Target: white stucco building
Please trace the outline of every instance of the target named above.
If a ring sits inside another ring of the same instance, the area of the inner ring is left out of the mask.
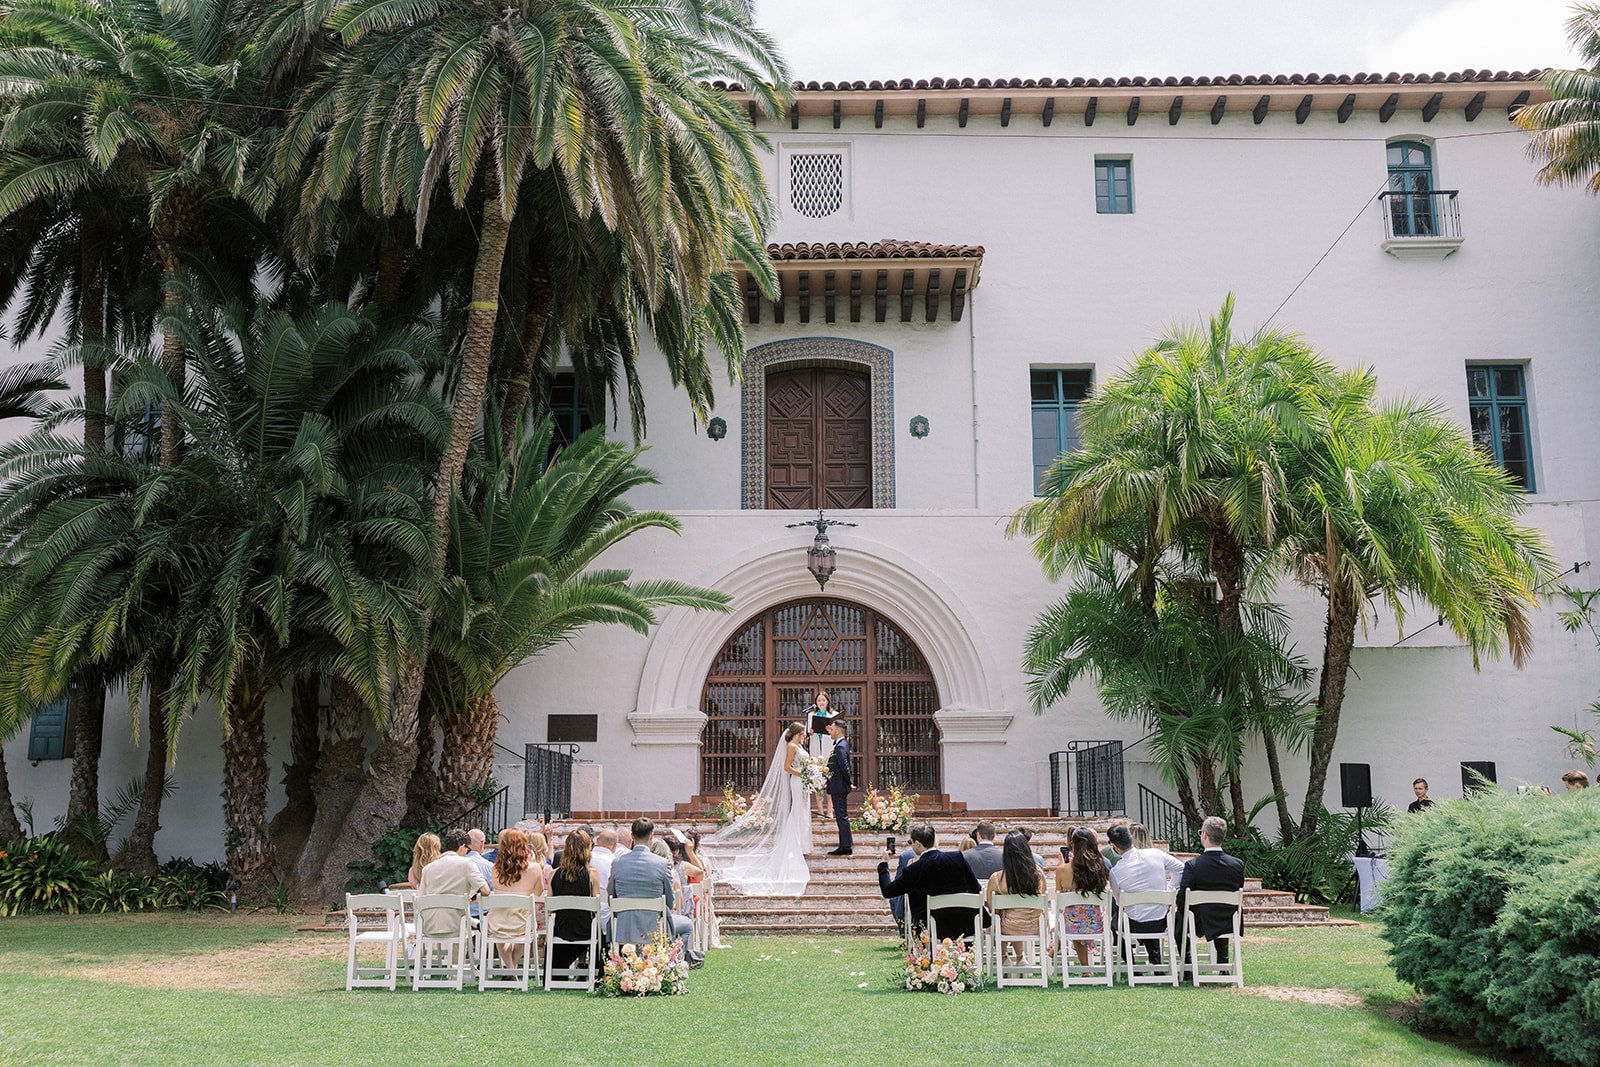
[[[807,84],[784,121],[766,121],[783,300],[751,297],[744,383],[719,389],[712,433],[696,426],[657,362],[644,358],[651,465],[662,479],[635,502],[679,515],[683,534],[646,533],[617,552],[615,563],[720,588],[736,598],[729,616],[673,612],[650,636],[596,629],[510,676],[500,693],[502,745],[582,737],[581,757],[599,764],[605,809],[667,809],[748,772],[821,681],[850,716],[869,780],[880,768],[978,808],[1035,808],[1049,804],[1048,755],[1075,740],[1139,738],[1137,724],[1108,721],[1090,684],[1041,716],[1031,710],[1020,661],[1026,630],[1061,590],[1045,582],[1025,543],[1004,538],[1005,520],[1033,494],[1036,466],[1070,440],[1073,402],[1172,324],[1213,313],[1231,290],[1242,331],[1276,316],[1339,363],[1373,365],[1384,393],[1438,397],[1526,480],[1533,522],[1570,568],[1600,549],[1599,337],[1600,203],[1580,192],[1542,187],[1507,110],[1542,92],[1529,75],[1469,71],[1461,75]],[[1586,637],[1565,634],[1551,608],[1539,616],[1530,666],[1489,662],[1476,672],[1462,643],[1438,625],[1402,642],[1386,617],[1360,636],[1335,760],[1371,764],[1375,793],[1397,805],[1420,774],[1443,796],[1458,792],[1461,761],[1494,760],[1500,782],[1557,783],[1569,762],[1550,723],[1569,723],[1600,691],[1600,659]],[[159,852],[220,852],[218,728],[205,716],[189,725]],[[28,763],[26,733],[5,747],[17,795],[34,798],[41,822],[65,805],[67,762]],[[856,527],[831,531],[839,568],[822,593],[803,565],[812,531],[785,527],[814,517],[818,506]],[[1321,600],[1284,582],[1305,656],[1320,657]],[[111,713],[103,782],[111,790],[143,764]],[[1156,785],[1141,745],[1129,749],[1128,805],[1137,783]],[[275,762],[288,756],[283,709],[269,723]]]

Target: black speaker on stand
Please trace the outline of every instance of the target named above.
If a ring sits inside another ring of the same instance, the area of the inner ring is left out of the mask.
[[[1356,810],[1357,826],[1356,856],[1366,856],[1370,854],[1361,829],[1361,810],[1373,805],[1370,764],[1340,763],[1341,797],[1342,807]]]
[[[1497,782],[1495,761],[1461,761],[1461,779],[1463,796],[1468,796]]]

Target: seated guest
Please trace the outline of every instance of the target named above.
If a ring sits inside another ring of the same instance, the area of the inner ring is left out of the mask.
[[[1227,824],[1221,817],[1210,816],[1203,821],[1200,837],[1205,851],[1183,865],[1177,906],[1180,917],[1184,907],[1185,895],[1188,890],[1232,892],[1242,890],[1244,882],[1244,865],[1241,859],[1225,853],[1222,848],[1227,832]],[[1216,961],[1222,964],[1228,962],[1229,940],[1215,940],[1223,934],[1231,934],[1235,907],[1223,904],[1204,904],[1193,907],[1196,936],[1212,942]]]
[[[1589,787],[1589,780],[1587,774],[1581,770],[1573,769],[1562,775],[1561,780],[1564,784],[1568,792],[1575,792],[1584,790]]]
[[[468,857],[468,837],[464,830],[453,828],[445,832],[441,855],[425,866],[417,885],[418,895],[460,895],[472,898],[489,890],[488,881],[476,863]],[[431,936],[449,935],[455,931],[455,923],[447,911],[432,909],[419,916],[423,932]]]
[[[641,816],[631,826],[632,850],[615,857],[609,882],[610,899],[664,897],[668,910],[669,934],[682,940],[686,960],[692,968],[703,965],[703,957],[692,949],[690,941],[693,925],[689,918],[672,912],[675,895],[670,863],[650,851],[655,829],[653,821]],[[659,924],[657,917],[645,912],[626,912],[618,915],[616,921],[616,942],[621,943],[639,943],[648,941]]]
[[[420,879],[422,869],[441,855],[441,841],[437,833],[425,832],[418,837],[414,845],[412,862],[407,874],[407,882],[412,887],[416,887]]]
[[[490,885],[492,892],[533,896],[543,895],[547,888],[543,865],[533,861],[527,836],[516,828],[509,828],[500,832]],[[531,909],[503,909],[491,912],[486,920],[490,938],[512,938],[520,936],[531,915]],[[524,947],[519,944],[499,944],[497,950],[503,964],[508,967],[520,966]]]
[[[693,919],[694,911],[694,899],[692,887],[703,879],[704,871],[689,861],[687,840],[681,840],[676,836],[668,836],[665,840],[673,867],[675,881],[679,894],[678,912]]]
[[[1106,845],[1100,849],[1102,859],[1108,871],[1114,866],[1118,858],[1118,854],[1112,845],[1108,841]],[[1125,817],[1116,817],[1111,820],[1108,827],[1125,826],[1131,826],[1131,821]]]
[[[1097,894],[1105,892],[1109,882],[1109,873],[1097,844],[1097,834],[1084,826],[1072,830],[1066,850],[1068,859],[1056,868],[1056,885],[1058,892]],[[1100,934],[1110,917],[1094,905],[1067,905],[1062,908],[1061,922],[1066,933],[1079,935]],[[1072,942],[1080,963],[1087,966],[1090,946],[1087,941]],[[1128,823],[1124,819],[1121,829],[1126,829]]]
[[[977,824],[971,835],[974,845],[970,848],[963,847],[962,854],[980,884],[986,883],[1002,867],[1002,851],[995,843],[995,828],[991,822],[984,821]]]
[[[1150,832],[1144,824],[1137,822],[1128,823],[1128,829],[1133,842],[1133,848],[1142,849],[1155,848]]]
[[[1118,862],[1110,873],[1110,882],[1118,893],[1160,891],[1169,891],[1169,878],[1180,878],[1183,871],[1183,863],[1168,853],[1154,848],[1135,849],[1129,827],[1117,826],[1107,830],[1108,839],[1119,855]],[[1162,932],[1166,928],[1167,908],[1159,904],[1139,904],[1127,908],[1130,934]],[[1135,938],[1143,943],[1153,964],[1161,963],[1161,938]]]
[[[1045,870],[1045,859],[1036,851],[1032,851],[1031,844],[1034,835],[1030,828],[1022,827],[1017,827],[1012,832],[1022,835],[1024,839],[1030,846],[1030,853],[1034,860],[1041,870]]]
[[[597,872],[599,879],[599,893],[602,903],[601,922],[602,938],[609,938],[609,882],[618,842],[615,832],[609,829],[598,830],[590,839],[592,844],[590,862]]]
[[[902,896],[895,896],[889,899],[891,914],[901,935],[905,935],[906,909],[906,898]],[[896,880],[902,875],[906,868],[919,854],[914,846],[907,848],[900,853],[894,875]]]
[[[891,880],[886,859],[878,864],[880,893],[885,898],[906,897],[907,910],[914,929],[920,929],[927,921],[927,897],[961,893],[979,893],[981,889],[970,867],[960,853],[940,851],[935,848],[936,836],[932,825],[922,823],[912,826],[910,833],[912,848],[918,855],[898,877]],[[945,908],[936,912],[932,917],[946,931],[971,930],[976,910],[969,908]]]
[[[1429,784],[1426,779],[1418,777],[1414,780],[1413,787],[1415,798],[1408,806],[1407,811],[1412,814],[1420,813],[1433,805],[1433,801],[1429,794]]]
[[[468,832],[468,858],[473,860],[478,866],[486,881],[492,881],[493,861],[485,853],[487,842],[486,836],[483,830],[479,828],[470,828]],[[475,904],[472,910],[473,917],[478,917],[478,910]]]
[[[1002,866],[987,881],[985,900],[992,913],[994,898],[999,895],[1041,896],[1046,892],[1044,872],[1035,861],[1026,838],[1018,831],[1007,835],[1002,853]],[[1011,908],[999,914],[1000,936],[1038,936],[1039,922],[1044,910],[1037,908]],[[1019,964],[1023,961],[1022,944],[1014,942],[1005,942],[1006,956]]]
[[[561,862],[551,875],[550,896],[599,896],[599,875],[591,862],[591,845],[588,836],[580,829],[568,833],[561,855]],[[562,940],[587,942],[590,931],[591,916],[585,913],[564,911],[555,914],[554,935]],[[588,956],[585,946],[552,944],[551,949],[551,964],[554,969],[562,970],[583,964]]]
[[[545,834],[540,832],[525,833],[530,855],[530,863],[541,870],[546,885],[543,892],[547,892],[550,873],[554,866],[554,862],[551,858],[549,840]]]

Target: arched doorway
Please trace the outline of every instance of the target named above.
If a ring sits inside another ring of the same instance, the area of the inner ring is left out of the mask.
[[[933,714],[940,707],[935,682],[922,653],[898,627],[869,608],[834,599],[808,599],[781,604],[744,623],[720,650],[706,677],[702,708],[708,718],[701,745],[701,790],[706,795],[720,793],[727,784],[744,793],[759,787],[784,724],[797,720],[811,702],[814,688],[824,687],[846,723],[853,753],[852,775],[858,790],[897,782],[906,789],[925,794],[941,794],[939,735]]]

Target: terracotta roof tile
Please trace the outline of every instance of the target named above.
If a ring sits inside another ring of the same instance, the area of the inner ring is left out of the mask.
[[[872,242],[804,242],[766,245],[770,259],[779,262],[814,260],[908,259],[919,258],[982,258],[985,249],[978,245],[935,244],[924,242],[888,239]]]
[[[1074,78],[963,78],[899,79],[860,81],[796,81],[791,85],[795,91],[818,92],[995,89],[1145,87],[1389,84],[1416,84],[1478,82],[1519,82],[1536,80],[1543,72],[1539,67],[1523,71],[1472,70],[1428,73],[1370,72],[1351,74],[1284,74],[1142,77]],[[739,82],[714,81],[713,86],[737,92],[744,91]]]

